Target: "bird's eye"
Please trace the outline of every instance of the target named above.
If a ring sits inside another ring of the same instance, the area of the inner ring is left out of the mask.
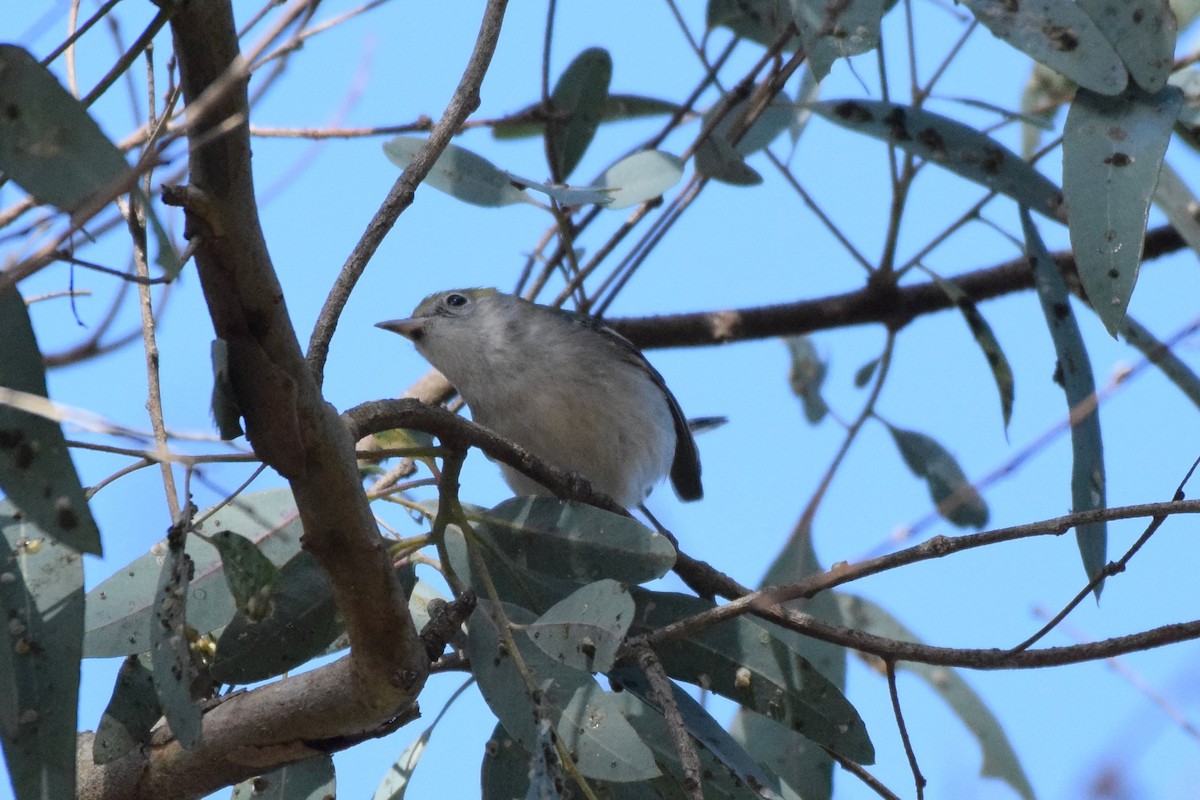
[[[451,308],[461,308],[469,303],[469,298],[463,294],[457,293],[451,293],[446,296],[444,301],[447,306]]]

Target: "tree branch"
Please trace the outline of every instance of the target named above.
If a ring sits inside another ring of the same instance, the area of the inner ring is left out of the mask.
[[[955,307],[953,301],[933,281],[898,287],[880,282],[869,284],[860,290],[816,299],[749,308],[683,314],[605,319],[605,323],[643,349],[708,345],[809,333],[816,331],[880,322],[896,331],[919,316]],[[979,302],[1032,288],[1033,278],[1026,258],[1020,257],[992,267],[978,269],[950,279],[974,301]],[[1170,225],[1147,230],[1143,260],[1150,260],[1184,248],[1187,244]],[[1053,253],[1055,261],[1064,272],[1070,285],[1078,285],[1073,252],[1066,250]]]

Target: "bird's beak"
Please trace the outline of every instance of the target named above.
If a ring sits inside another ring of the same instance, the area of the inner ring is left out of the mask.
[[[380,322],[376,324],[376,327],[401,335],[409,339],[414,341],[420,337],[425,320],[421,318],[417,317]]]

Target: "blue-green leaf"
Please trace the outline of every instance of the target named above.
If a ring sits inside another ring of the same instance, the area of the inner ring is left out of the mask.
[[[983,756],[981,775],[1001,779],[1025,800],[1033,800],[1034,792],[1014,750],[997,719],[956,670],[945,667],[899,660],[896,666],[916,674],[945,701],[978,740]],[[856,630],[900,641],[920,642],[919,638],[881,607],[864,598],[835,592],[846,625]]]
[[[609,201],[605,207],[613,210],[626,208],[659,197],[681,179],[684,170],[683,163],[677,156],[658,150],[642,150],[622,159],[607,169],[594,185],[606,191]]]
[[[93,519],[59,423],[0,404],[0,490],[25,513],[32,522],[49,535],[80,552],[101,554],[100,534]],[[48,398],[43,358],[38,347],[25,303],[15,286],[0,293],[0,373],[0,386]]]
[[[68,92],[49,71],[24,49],[9,43],[0,46],[0,97],[4,98],[4,112],[0,117],[0,170],[40,202],[49,203],[68,213],[79,211],[94,195],[132,188],[132,174],[122,154],[101,130],[81,103]]]
[[[1176,20],[1166,0],[1077,0],[1078,6],[1084,10],[1102,32],[1125,64],[1133,81],[1146,91],[1153,93],[1162,88],[1172,70],[1176,35]]]
[[[93,743],[93,759],[96,764],[104,764],[116,759],[138,746],[148,742],[152,728],[162,716],[162,708],[157,695],[152,671],[148,667],[149,660],[145,653],[139,656],[129,656],[120,668],[111,698],[100,720]]]
[[[650,750],[620,713],[607,692],[603,691],[590,674],[560,664],[544,653],[522,634],[513,637],[529,676],[539,691],[535,700],[511,653],[502,646],[498,620],[489,602],[481,600],[470,621],[467,652],[482,695],[503,725],[526,750],[531,751],[538,745],[540,719],[550,719],[565,746],[575,756],[578,769],[588,777],[622,782],[646,780],[661,774]],[[505,614],[514,624],[529,624],[535,615],[523,609],[505,604]]]
[[[931,496],[937,507],[939,514],[957,526],[982,528],[987,523],[989,512],[986,503],[966,477],[953,455],[934,439],[919,432],[898,428],[885,423],[906,463],[916,476],[925,479]]]
[[[767,622],[740,616],[709,627],[694,634],[672,640],[672,646],[659,648],[658,654],[663,667],[670,677],[699,685],[780,722],[815,741],[864,764],[873,762],[874,750],[862,719],[837,687],[802,654],[796,637]],[[637,630],[652,630],[713,608],[713,604],[695,597],[636,588],[632,591],[638,605]]]
[[[218,640],[211,676],[219,682],[229,684],[247,684],[273,677],[293,669],[322,654],[344,629],[338,619],[332,585],[320,564],[310,553],[301,552],[280,568],[271,601],[271,614],[256,618],[241,609],[225,628]]]
[[[1127,85],[1128,73],[1117,52],[1089,15],[1072,0],[1041,0],[1035,3],[1006,0],[964,0],[964,5],[995,35],[1011,45],[1091,91],[1108,95],[1120,93]]]
[[[186,613],[188,583],[193,571],[191,561],[184,549],[185,530],[179,529],[170,533],[154,599],[150,636],[152,669],[155,685],[164,714],[175,737],[184,748],[193,750],[200,742],[202,731],[202,715],[191,694],[192,682],[196,675],[188,640]]]
[[[1015,385],[1012,369],[991,328],[974,303],[958,285],[942,278],[935,273],[929,272],[934,281],[962,313],[975,340],[984,354],[987,360],[999,393],[1004,427],[1006,431],[1011,418],[1014,403]]]
[[[709,0],[706,7],[706,28],[710,31],[718,27],[725,27],[738,36],[768,47],[773,44],[788,30],[793,21],[793,15],[790,0]],[[794,50],[803,45],[799,37],[793,37],[789,43],[789,49]]]
[[[613,66],[611,57],[605,49],[595,47],[586,49],[575,58],[559,78],[551,94],[551,112],[556,118],[547,124],[548,151],[557,166],[556,177],[565,181],[579,163],[591,142],[604,116]],[[560,122],[557,118],[560,114],[566,119]]]
[[[791,358],[789,373],[789,380],[793,393],[801,399],[807,421],[814,425],[822,421],[829,411],[829,407],[821,395],[821,389],[828,370],[828,364],[820,358],[809,336],[791,336],[785,337],[784,342],[788,346]]]
[[[1086,295],[1109,332],[1115,336],[1125,315],[1139,269],[1149,206],[1172,129],[1183,98],[1177,87],[1169,86],[1151,96],[1135,86],[1115,98],[1079,90],[1067,117],[1064,134],[1063,177],[1064,192],[1069,212],[1071,242]]]
[[[0,646],[0,736],[9,775],[17,800],[40,800],[44,798],[71,798],[75,796],[76,738],[79,675],[83,630],[83,570],[81,556],[73,549],[51,539],[9,501],[0,501]]]
[[[160,542],[150,552],[120,570],[87,593],[85,657],[98,658],[136,654],[150,649],[151,609],[165,546]],[[303,532],[290,490],[285,488],[239,496],[211,516],[207,513],[199,515],[198,531],[206,535],[221,530],[235,530],[255,543],[276,566],[282,566],[300,552],[300,538]],[[194,565],[194,574],[189,586],[188,624],[201,633],[207,633],[227,624],[236,613],[236,605],[226,583],[219,554],[213,546],[190,535],[185,548]]]
[[[322,754],[289,764],[274,771],[237,784],[234,788],[231,800],[329,800],[337,796],[334,768],[331,756]]]
[[[1105,508],[1106,483],[1102,441],[1093,374],[1087,352],[1070,304],[1066,286],[1054,260],[1045,247],[1028,211],[1021,208],[1021,217],[1026,243],[1026,250],[1034,274],[1035,286],[1054,345],[1058,364],[1054,379],[1064,388],[1071,427],[1073,458],[1071,483],[1072,511],[1076,513]],[[1107,529],[1104,520],[1077,526],[1076,535],[1084,567],[1089,579],[1100,573],[1106,562]],[[1098,600],[1104,584],[1098,584],[1094,592]]]
[[[680,106],[672,102],[655,98],[623,94],[609,94],[605,100],[601,123],[652,116],[669,115],[681,112]],[[540,103],[527,107],[504,118],[491,126],[492,135],[497,139],[513,139],[543,134],[546,126],[544,109]]]
[[[806,48],[809,64],[818,81],[827,76],[835,60],[867,52],[878,46],[882,16],[890,5],[886,0],[790,0],[793,18]]]
[[[429,186],[470,204],[486,207],[498,207],[532,201],[519,186],[514,185],[510,176],[486,159],[464,148],[451,144],[440,155],[424,180]],[[398,136],[384,143],[383,148],[388,159],[397,166],[405,168],[420,149],[425,145],[426,139],[418,137]]]
[[[912,154],[941,166],[969,180],[1012,198],[1049,217],[1059,220],[1062,210],[1062,194],[1054,184],[1025,161],[990,137],[961,123],[924,110],[882,101],[843,100],[818,102],[810,106],[812,111],[841,126],[889,142]]]
[[[523,628],[526,635],[546,654],[560,663],[575,669],[594,673],[610,671],[634,616],[635,606],[627,588],[614,580],[606,579],[586,585],[555,604],[536,620]]]

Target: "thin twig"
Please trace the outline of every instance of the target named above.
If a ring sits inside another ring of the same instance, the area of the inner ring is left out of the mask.
[[[405,209],[412,203],[417,186],[424,178],[461,124],[480,105],[479,88],[490,64],[500,32],[507,0],[489,0],[485,10],[476,44],[460,81],[443,115],[422,147],[396,181],[342,268],[322,308],[310,338],[307,358],[318,387],[322,382],[329,346],[340,315],[355,285],[365,270],[369,260]]]
[[[920,770],[903,715],[896,682],[896,664],[895,659],[885,659],[887,681],[894,715],[906,755],[914,780],[917,800],[923,800],[925,787],[927,782]]]

